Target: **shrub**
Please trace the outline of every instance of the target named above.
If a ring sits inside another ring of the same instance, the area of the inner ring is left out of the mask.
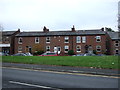
[[[68,55],[74,55],[74,51],[73,50],[69,50],[68,53]]]
[[[41,51],[37,51],[32,54],[34,55],[40,55],[44,53],[44,51],[40,50]]]

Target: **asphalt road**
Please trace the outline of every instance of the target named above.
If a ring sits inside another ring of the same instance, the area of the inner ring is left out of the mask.
[[[98,75],[81,74],[60,72],[46,71],[35,70],[15,68],[11,68],[7,67],[8,68],[3,68],[2,73],[3,74],[2,81],[3,82],[2,85],[3,88],[42,88],[53,89],[70,88],[118,88],[118,78],[114,77]]]

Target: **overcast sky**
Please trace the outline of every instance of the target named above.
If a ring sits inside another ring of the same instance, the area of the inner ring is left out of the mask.
[[[118,6],[118,1],[120,0],[0,0],[0,25],[1,23],[5,30],[15,30],[19,28],[23,31],[36,30],[40,30],[41,32],[44,26],[45,26],[51,30],[70,30],[73,24],[74,26],[75,24],[75,28],[79,30],[84,29],[98,29],[104,27],[109,27],[115,30],[117,30],[117,26]]]

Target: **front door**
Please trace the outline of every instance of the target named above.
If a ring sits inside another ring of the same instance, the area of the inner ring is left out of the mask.
[[[55,45],[54,50],[54,52],[57,53],[57,47]]]
[[[33,48],[29,47],[29,53],[32,53],[32,49]]]
[[[59,55],[61,51],[61,47],[57,47],[58,49],[58,53]]]

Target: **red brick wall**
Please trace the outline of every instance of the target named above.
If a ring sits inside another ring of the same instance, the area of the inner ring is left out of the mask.
[[[54,51],[54,47],[57,46],[57,47],[60,46],[61,48],[62,53],[64,53],[64,46],[67,45],[69,46],[69,50],[72,50],[73,49],[75,53],[76,54],[77,54],[76,51],[76,45],[81,45],[81,53],[85,53],[85,45],[91,45],[93,48],[93,50],[96,50],[96,45],[100,45],[102,50],[98,53],[104,53],[106,49],[106,36],[104,35],[93,35],[89,36],[86,36],[86,43],[76,43],[76,36],[69,36],[69,43],[64,43],[65,39],[64,40],[65,36],[50,36],[50,43],[46,43],[46,37],[39,37],[40,39],[39,45],[40,43],[41,47],[42,45],[45,52],[46,50],[46,46],[49,45],[50,47],[50,51],[52,52]],[[18,37],[15,37],[15,53],[18,53],[18,46],[22,46],[22,52],[25,53],[26,51],[26,46],[31,46],[32,48],[35,44],[35,37],[22,37],[23,42],[22,44],[18,44]],[[101,36],[101,42],[96,42],[96,38],[95,37],[97,36]]]
[[[107,44],[108,54],[111,55],[115,55],[115,49],[118,48],[120,51],[120,39],[119,42],[119,46],[118,47],[115,47],[115,40],[112,40],[108,34],[106,34],[107,40]],[[118,41],[118,40],[117,39],[117,41]],[[120,52],[119,53],[120,55]]]
[[[117,48],[115,45],[115,40],[111,40],[111,45],[110,46],[111,48],[111,52],[110,50],[111,55],[115,55],[115,50],[118,49],[120,50],[120,40],[119,42],[119,46]],[[118,40],[117,39],[117,41],[118,41]],[[120,52],[119,53],[120,55]]]
[[[74,51],[76,51],[76,44],[77,45],[81,45],[81,53],[85,53],[85,45],[91,45],[94,51],[95,49],[96,51],[96,46],[99,45],[101,46],[101,52],[96,52],[99,54],[104,53],[104,52],[106,49],[106,36],[104,35],[93,35],[91,36],[86,36],[86,43],[81,43],[83,42],[79,43],[76,43],[76,36],[72,37],[74,38],[73,43],[74,41]],[[95,37],[97,36],[101,36],[101,42],[96,42],[96,38]],[[82,36],[81,35],[81,37],[82,37]],[[76,52],[76,53],[77,53],[78,52]]]

